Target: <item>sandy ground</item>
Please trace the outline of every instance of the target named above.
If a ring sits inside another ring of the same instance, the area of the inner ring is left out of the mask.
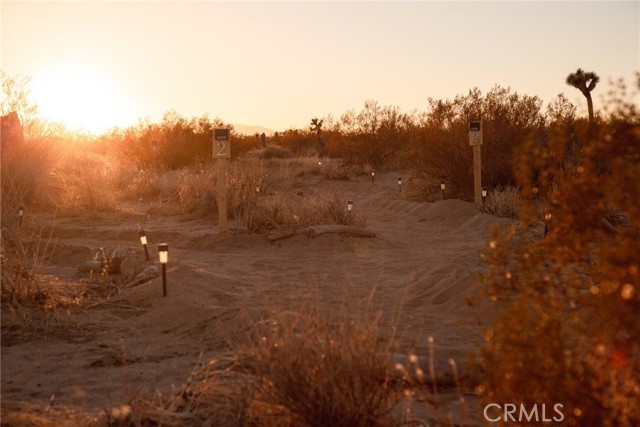
[[[373,239],[331,234],[312,238],[300,235],[272,243],[264,236],[236,230],[219,235],[215,220],[154,213],[144,201],[130,208],[132,213],[102,214],[90,217],[61,217],[48,213],[37,214],[37,221],[52,226],[57,249],[43,272],[66,284],[79,281],[78,265],[90,259],[98,248],[130,250],[139,267],[157,265],[156,243],[169,242],[168,296],[163,298],[160,278],[126,288],[106,301],[84,301],[83,308],[62,314],[64,327],[49,334],[35,334],[22,339],[2,337],[2,395],[4,416],[30,403],[47,407],[69,407],[84,411],[99,411],[155,390],[166,392],[182,383],[196,365],[225,350],[251,328],[251,321],[265,311],[314,307],[330,315],[341,307],[383,313],[386,325],[381,334],[391,334],[395,324],[400,338],[397,352],[426,354],[428,336],[434,336],[438,361],[453,358],[463,364],[467,354],[477,350],[481,337],[478,315],[465,304],[464,296],[473,291],[475,278],[484,270],[480,257],[492,226],[510,222],[482,213],[472,204],[450,199],[430,204],[399,199],[396,174],[378,174],[375,185],[365,175],[346,181],[327,181],[313,176],[299,192],[336,192],[354,201],[355,209],[366,214],[366,228],[377,233]],[[152,261],[146,262],[136,234],[141,226],[147,230]],[[10,313],[3,313],[3,327],[11,322]]]

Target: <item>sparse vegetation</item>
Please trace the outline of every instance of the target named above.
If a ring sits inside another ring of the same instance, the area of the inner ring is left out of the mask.
[[[498,188],[487,192],[487,196],[484,207],[484,211],[492,215],[513,219],[517,219],[518,215],[519,192],[516,187],[507,187],[503,188]]]
[[[560,95],[542,113],[540,99],[496,87],[483,96],[477,88],[453,100],[429,100],[428,111],[410,114],[369,100],[361,112],[348,112],[335,122],[331,118],[314,119],[310,130],[292,129],[267,139],[266,135],[232,135],[233,153],[228,172],[228,210],[233,221],[233,234],[185,237],[178,247],[182,256],[192,250],[191,243],[210,245],[223,254],[232,239],[260,240],[275,253],[280,244],[254,235],[323,224],[366,227],[368,207],[386,204],[384,222],[409,203],[398,199],[398,186],[378,180],[362,205],[349,212],[341,186],[365,187],[371,167],[379,172],[411,167],[411,179],[404,181],[400,197],[414,201],[438,202],[441,199],[440,180],[447,182],[446,198],[470,199],[472,173],[466,123],[471,119],[482,119],[484,128],[484,179],[490,189],[484,210],[495,217],[518,218],[520,224],[495,232],[483,256],[489,267],[483,278],[483,305],[490,305],[492,323],[487,323],[477,391],[489,401],[563,404],[567,426],[631,427],[640,424],[640,253],[638,105],[614,97],[612,110],[590,124],[575,117],[575,107]],[[3,323],[3,341],[33,331],[50,331],[60,312],[112,303],[123,290],[117,249],[93,251],[87,274],[70,285],[43,273],[54,242],[34,218],[45,209],[77,217],[124,212],[133,218],[123,236],[135,241],[135,226],[156,226],[156,237],[172,236],[157,223],[178,211],[181,220],[198,222],[204,229],[215,222],[218,201],[216,162],[210,159],[212,128],[230,126],[206,117],[187,120],[173,111],[160,124],[144,123],[93,140],[46,135],[36,120],[30,122],[30,132],[2,144],[2,307],[5,314],[15,315],[16,323]],[[138,398],[106,413],[106,424],[110,426],[200,426],[201,425],[392,426],[401,423],[394,410],[407,391],[402,379],[393,376],[388,368],[391,343],[382,338],[377,321],[356,310],[331,321],[310,309],[305,314],[276,312],[249,328],[252,338],[194,371],[181,388],[152,398]],[[436,284],[417,281],[416,299],[427,298],[434,306],[446,303],[458,291],[454,284],[443,290],[435,289],[451,276],[438,270]],[[387,235],[372,244],[341,240],[357,257],[394,245]],[[144,265],[152,275],[137,278],[143,266],[135,251],[127,283],[137,285],[154,276],[154,265]],[[394,224],[394,233],[415,224],[431,226],[421,212],[422,205],[412,203],[412,216],[407,224]],[[243,294],[217,293],[212,311]],[[235,288],[247,284],[239,279],[215,275],[216,284],[229,280]],[[578,83],[590,91],[599,79],[589,74]],[[280,269],[278,254],[265,261],[266,268]],[[323,281],[335,279],[329,256]],[[460,202],[460,216],[476,208]],[[128,304],[118,306],[137,313],[145,310]],[[408,272],[403,263],[398,268],[404,281]],[[213,314],[200,323],[209,327]]]
[[[487,401],[496,402],[563,404],[564,424],[575,426],[611,426],[630,427],[640,424],[640,347],[635,337],[640,336],[640,256],[636,246],[640,236],[640,211],[638,207],[640,171],[640,146],[637,104],[618,98],[611,103],[616,106],[607,122],[572,136],[561,133],[553,134],[545,145],[532,153],[529,149],[519,152],[515,160],[521,164],[518,176],[524,195],[519,217],[521,225],[495,235],[484,254],[490,269],[484,277],[485,294],[492,302],[489,310],[497,314],[495,322],[487,327],[482,355],[485,378],[481,387]],[[580,148],[572,162],[550,162],[545,150],[561,154],[574,140]],[[545,221],[547,231],[544,237],[531,235],[529,230]],[[613,210],[624,220],[613,223],[608,218]],[[553,185],[549,187],[539,177],[553,177]],[[541,208],[538,196],[545,189]],[[541,159],[540,163],[531,162],[531,157]]]
[[[390,343],[380,342],[377,330],[377,320],[360,318],[345,314],[331,321],[317,313],[282,311],[258,322],[253,337],[233,351],[215,358],[191,374],[186,383],[169,396],[158,395],[151,401],[141,399],[119,412],[110,414],[113,422],[127,422],[134,426],[200,426],[204,421],[223,426],[267,425],[334,426],[391,426],[396,424],[399,415],[392,412],[401,398],[405,386],[392,371],[389,356]]]

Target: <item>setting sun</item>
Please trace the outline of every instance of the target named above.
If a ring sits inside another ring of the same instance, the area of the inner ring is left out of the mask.
[[[136,116],[131,103],[116,81],[106,72],[96,67],[81,63],[68,63],[53,67],[43,72],[40,78],[33,81],[34,91],[41,115],[60,122],[72,129],[79,129],[93,133],[101,133],[114,126],[135,124]]]

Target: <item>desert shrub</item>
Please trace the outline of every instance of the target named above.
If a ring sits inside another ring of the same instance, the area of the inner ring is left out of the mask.
[[[151,400],[139,399],[130,406],[120,407],[111,412],[110,419],[126,425],[181,427],[208,425],[234,426],[255,425],[328,426],[391,426],[397,423],[392,411],[400,399],[403,386],[391,373],[388,352],[390,344],[379,339],[377,332],[377,319],[367,319],[345,314],[337,321],[332,321],[309,310],[304,312],[279,312],[257,323],[256,333],[229,353],[216,357],[193,373],[183,385],[168,396],[158,395]]]
[[[640,209],[637,201],[640,197],[640,139],[638,113],[635,103],[616,100],[614,109],[605,122],[591,128],[583,128],[567,142],[565,133],[553,133],[545,148],[532,141],[515,159],[523,196],[519,217],[521,225],[495,234],[484,255],[489,267],[483,281],[495,320],[486,331],[482,359],[485,377],[480,389],[485,392],[486,401],[546,405],[563,404],[564,424],[574,426],[611,426],[630,427],[640,424],[640,312],[640,254],[636,245],[640,239]],[[544,155],[546,149],[558,152],[575,141],[578,147],[571,161],[547,162]],[[554,176],[553,184],[547,188],[542,208],[537,197],[541,190],[537,176]],[[546,220],[547,232],[544,238],[532,236],[528,230]],[[605,220],[612,210],[627,219],[614,226]]]
[[[293,152],[286,148],[281,146],[271,144],[265,147],[253,150],[247,153],[248,156],[253,157],[260,159],[286,159],[291,158],[295,156]]]
[[[511,164],[511,159],[513,151],[524,142],[531,133],[543,124],[543,117],[540,112],[541,102],[539,98],[509,92],[511,91],[497,86],[483,96],[477,88],[472,90],[465,96],[458,96],[453,100],[439,100],[429,99],[429,109],[420,118],[411,135],[409,152],[412,168],[417,174],[446,180],[449,195],[468,200],[473,200],[473,157],[468,137],[468,125],[471,120],[482,120],[483,130],[482,162],[483,170],[483,183],[490,187],[515,185],[515,180]]]
[[[327,161],[319,158],[315,156],[306,156],[304,157],[299,157],[294,161],[290,162],[288,167],[291,168],[291,172],[294,177],[301,178],[307,176],[312,176],[321,175],[323,170],[327,165]]]
[[[484,211],[495,216],[516,219],[518,216],[518,210],[519,192],[517,188],[511,186],[509,187],[499,187],[488,191],[484,206]]]
[[[46,299],[46,294],[35,272],[35,268],[39,260],[38,253],[34,254],[33,250],[26,244],[19,237],[12,233],[9,236],[5,231],[3,234],[3,243],[0,250],[1,270],[1,285],[2,305],[5,306],[17,307],[34,304],[39,305],[43,304]]]
[[[332,137],[330,147],[333,154],[342,158],[347,164],[370,165],[377,169],[390,164],[408,147],[409,137],[413,127],[413,116],[402,112],[398,107],[388,106],[379,106],[377,101],[369,100],[365,102],[364,109],[357,113],[353,110],[346,113],[340,118],[334,133],[339,133]]]
[[[217,214],[217,194],[216,190],[217,176],[217,169],[214,163],[210,163],[198,170],[191,168],[178,171],[176,181],[178,201],[183,212],[204,215],[208,215]]]
[[[253,229],[252,225],[256,214],[257,206],[260,193],[269,193],[271,190],[269,183],[265,181],[265,174],[261,161],[251,160],[239,160],[232,163],[230,168],[228,180],[228,209],[231,217],[244,222],[248,229]]]
[[[120,186],[124,198],[132,199],[149,198],[156,197],[162,195],[166,185],[164,181],[164,175],[157,170],[152,168],[128,169],[128,168],[117,174],[121,181]]]
[[[67,156],[52,172],[52,185],[55,189],[56,203],[59,208],[72,212],[87,211],[101,211],[114,209],[116,205],[114,189],[112,187],[112,180],[116,175],[113,170],[113,165],[109,159],[88,153],[80,155],[74,154]]]
[[[148,168],[152,167],[175,170],[191,166],[195,163],[197,159],[211,158],[213,132],[214,128],[233,128],[217,118],[211,118],[206,115],[201,117],[188,119],[173,111],[167,111],[159,123],[141,122],[137,126],[112,132],[99,138],[98,143],[102,145],[109,145],[117,148],[116,152],[122,162],[132,162],[139,168]],[[232,132],[231,139],[238,138],[237,145],[232,151],[234,155],[244,152],[250,148],[244,139]]]
[[[278,134],[277,141],[278,145],[283,147],[294,153],[296,157],[307,155],[311,155],[313,153],[317,153],[317,138],[315,134],[307,130],[290,129]]]
[[[388,360],[388,344],[379,342],[375,320],[367,322],[362,319],[346,318],[335,324],[311,315],[287,316],[280,315],[270,322],[270,328],[249,351],[248,364],[251,371],[261,379],[256,394],[270,404],[284,406],[297,424],[312,426],[380,426],[392,424],[391,412],[399,400],[401,385],[393,381]]]
[[[351,175],[352,175],[358,170],[357,166],[347,165],[343,163],[340,163],[329,161],[323,163],[321,170],[323,178],[327,180],[340,180],[344,181],[349,180]]]
[[[285,194],[279,197],[273,197],[257,205],[256,210],[253,214],[252,221],[248,225],[249,229],[256,232],[263,232],[285,227],[292,227],[330,224],[345,225],[350,225],[363,227],[367,224],[365,214],[355,207],[351,213],[347,209],[347,200],[336,194],[318,195],[302,198],[289,197]]]
[[[257,189],[264,193],[270,192],[269,186],[264,179],[264,172],[261,163],[254,159],[235,159],[228,165],[227,182],[227,212],[233,218],[247,223],[251,222],[255,211],[258,196]],[[177,172],[177,197],[183,212],[205,215],[217,215],[218,211],[217,196],[217,182],[218,170],[215,162],[200,165],[196,168],[186,168]]]
[[[48,205],[50,201],[50,188],[49,184],[51,171],[56,167],[61,158],[60,150],[54,145],[36,142],[26,142],[10,147],[3,147],[2,154],[1,182],[2,194],[2,218],[13,218],[16,212],[14,208],[21,204],[29,205],[33,204]]]
[[[441,181],[431,176],[418,173],[414,171],[409,178],[403,185],[402,192],[402,197],[408,200],[432,202],[442,201]]]

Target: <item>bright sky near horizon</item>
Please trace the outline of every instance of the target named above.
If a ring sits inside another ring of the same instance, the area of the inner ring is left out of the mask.
[[[640,1],[436,2],[242,2],[130,1],[41,2],[1,1],[1,68],[11,76],[19,73],[31,77],[32,96],[43,116],[99,133],[111,127],[137,124],[139,117],[156,121],[170,108],[189,118],[207,113],[229,123],[259,125],[276,130],[308,127],[311,117],[340,116],[350,109],[361,110],[366,100],[374,99],[383,105],[396,105],[404,111],[426,110],[427,98],[452,98],[477,86],[484,94],[497,84],[523,94],[539,96],[546,104],[561,92],[584,110],[584,97],[564,82],[567,75],[580,67],[602,77],[593,99],[607,93],[609,80],[621,78],[633,84],[635,71],[640,71]]]

